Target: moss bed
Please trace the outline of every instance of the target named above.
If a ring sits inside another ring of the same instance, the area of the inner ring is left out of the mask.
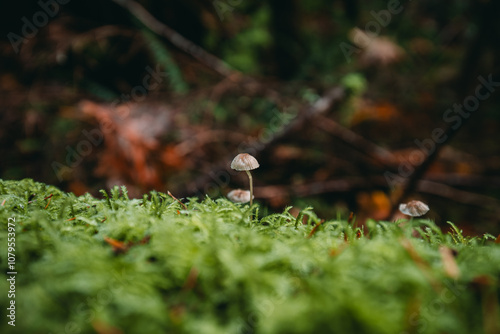
[[[369,221],[362,227],[341,218],[324,220],[317,217],[311,208],[306,208],[295,218],[286,207],[283,213],[264,215],[258,204],[252,206],[235,204],[223,198],[187,199],[182,203],[163,193],[152,192],[139,199],[129,199],[125,188],[114,188],[98,199],[88,194],[79,197],[50,186],[27,179],[19,181],[0,181],[1,257],[4,279],[0,280],[0,307],[5,311],[15,301],[15,319],[3,316],[0,333],[101,333],[361,333],[500,333],[499,310],[500,247],[492,235],[465,237],[451,222],[445,232],[428,220],[388,222]]]

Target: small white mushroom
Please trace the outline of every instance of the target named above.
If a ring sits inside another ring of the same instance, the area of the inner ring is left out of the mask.
[[[417,217],[421,216],[425,214],[429,211],[429,207],[424,203],[420,201],[414,200],[411,201],[405,204],[400,204],[399,209],[402,213],[408,215],[412,217]]]
[[[231,164],[231,168],[238,171],[244,171],[248,174],[250,189],[250,206],[253,202],[253,184],[252,177],[250,171],[259,167],[258,161],[251,155],[246,153],[242,153],[237,155],[233,160]]]
[[[251,198],[250,195],[250,191],[246,190],[238,189],[236,189],[231,191],[227,194],[227,198],[233,202],[238,203],[245,203],[249,202]]]
[[[251,155],[246,153],[241,153],[243,154],[238,154],[233,160],[231,164],[231,168],[236,170],[239,171],[246,171],[255,169],[259,167],[259,164],[257,160]]]

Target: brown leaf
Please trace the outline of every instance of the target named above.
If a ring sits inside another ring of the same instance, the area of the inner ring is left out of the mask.
[[[379,36],[370,36],[358,28],[356,28],[351,30],[349,35],[351,40],[360,48],[363,50],[359,58],[360,65],[366,67],[371,66],[386,65],[397,62],[402,59],[405,53],[404,50],[388,38]]]
[[[179,153],[177,148],[176,145],[167,145],[162,151],[161,155],[161,159],[165,166],[170,167],[176,169],[180,169],[184,168],[186,164],[185,157]]]
[[[80,102],[80,108],[84,114],[93,119],[100,125],[94,130],[104,138],[96,171],[96,175],[106,177],[110,180],[118,180],[120,184],[131,183],[150,189],[155,188],[161,188],[163,184],[160,175],[162,169],[160,164],[156,163],[160,154],[160,145],[158,138],[167,131],[170,125],[170,112],[166,106],[142,103],[124,103],[120,105],[108,105],[100,104],[89,101]]]

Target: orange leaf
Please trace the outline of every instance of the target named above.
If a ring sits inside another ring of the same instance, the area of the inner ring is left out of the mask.
[[[124,243],[124,242],[113,239],[108,237],[104,237],[104,241],[108,243],[108,244],[112,246],[113,250],[115,253],[119,253],[124,252],[128,250],[129,246]]]
[[[177,148],[176,145],[167,145],[163,150],[163,151],[161,155],[161,159],[165,166],[171,167],[177,169],[182,169],[185,165],[185,157],[180,154],[179,153]]]

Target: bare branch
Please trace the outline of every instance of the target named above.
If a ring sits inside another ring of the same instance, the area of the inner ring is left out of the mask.
[[[256,139],[247,146],[245,151],[255,156],[267,148],[275,144],[278,140],[295,131],[305,124],[309,119],[317,115],[324,113],[330,109],[344,98],[344,90],[340,87],[335,87],[330,90],[313,104],[306,107],[286,126],[281,131],[274,133],[272,137],[264,143]],[[211,166],[211,173],[206,173],[198,178],[193,182],[184,187],[185,195],[191,195],[201,190],[205,185],[211,181],[211,177],[208,175],[215,175],[223,171],[229,171],[229,164],[237,152],[233,152],[230,156],[223,157],[218,164]],[[178,192],[182,191],[180,188]]]
[[[360,135],[342,126],[333,120],[322,115],[318,115],[314,121],[315,125],[325,131],[333,135],[359,151],[369,156],[386,167],[394,168],[394,164],[396,160],[392,152],[366,139]]]
[[[142,6],[138,2],[127,0],[112,0],[117,4],[126,9],[147,27],[157,34],[165,37],[174,45],[185,52],[223,76],[226,77],[237,77],[241,75],[241,73],[233,69],[223,61],[192,42],[181,35],[177,32],[158,20],[152,15]]]
[[[341,193],[378,188],[381,189],[387,189],[388,185],[383,177],[377,177],[369,180],[362,178],[356,178],[333,180],[318,182],[313,182],[291,186],[278,185],[257,187],[255,189],[256,196],[260,198],[268,199],[281,196],[285,197],[291,195],[299,197],[316,195],[326,193]],[[496,208],[500,207],[500,201],[495,198],[462,190],[440,183],[427,180],[418,180],[416,190],[425,193],[434,195],[448,199],[458,203],[483,207]]]

